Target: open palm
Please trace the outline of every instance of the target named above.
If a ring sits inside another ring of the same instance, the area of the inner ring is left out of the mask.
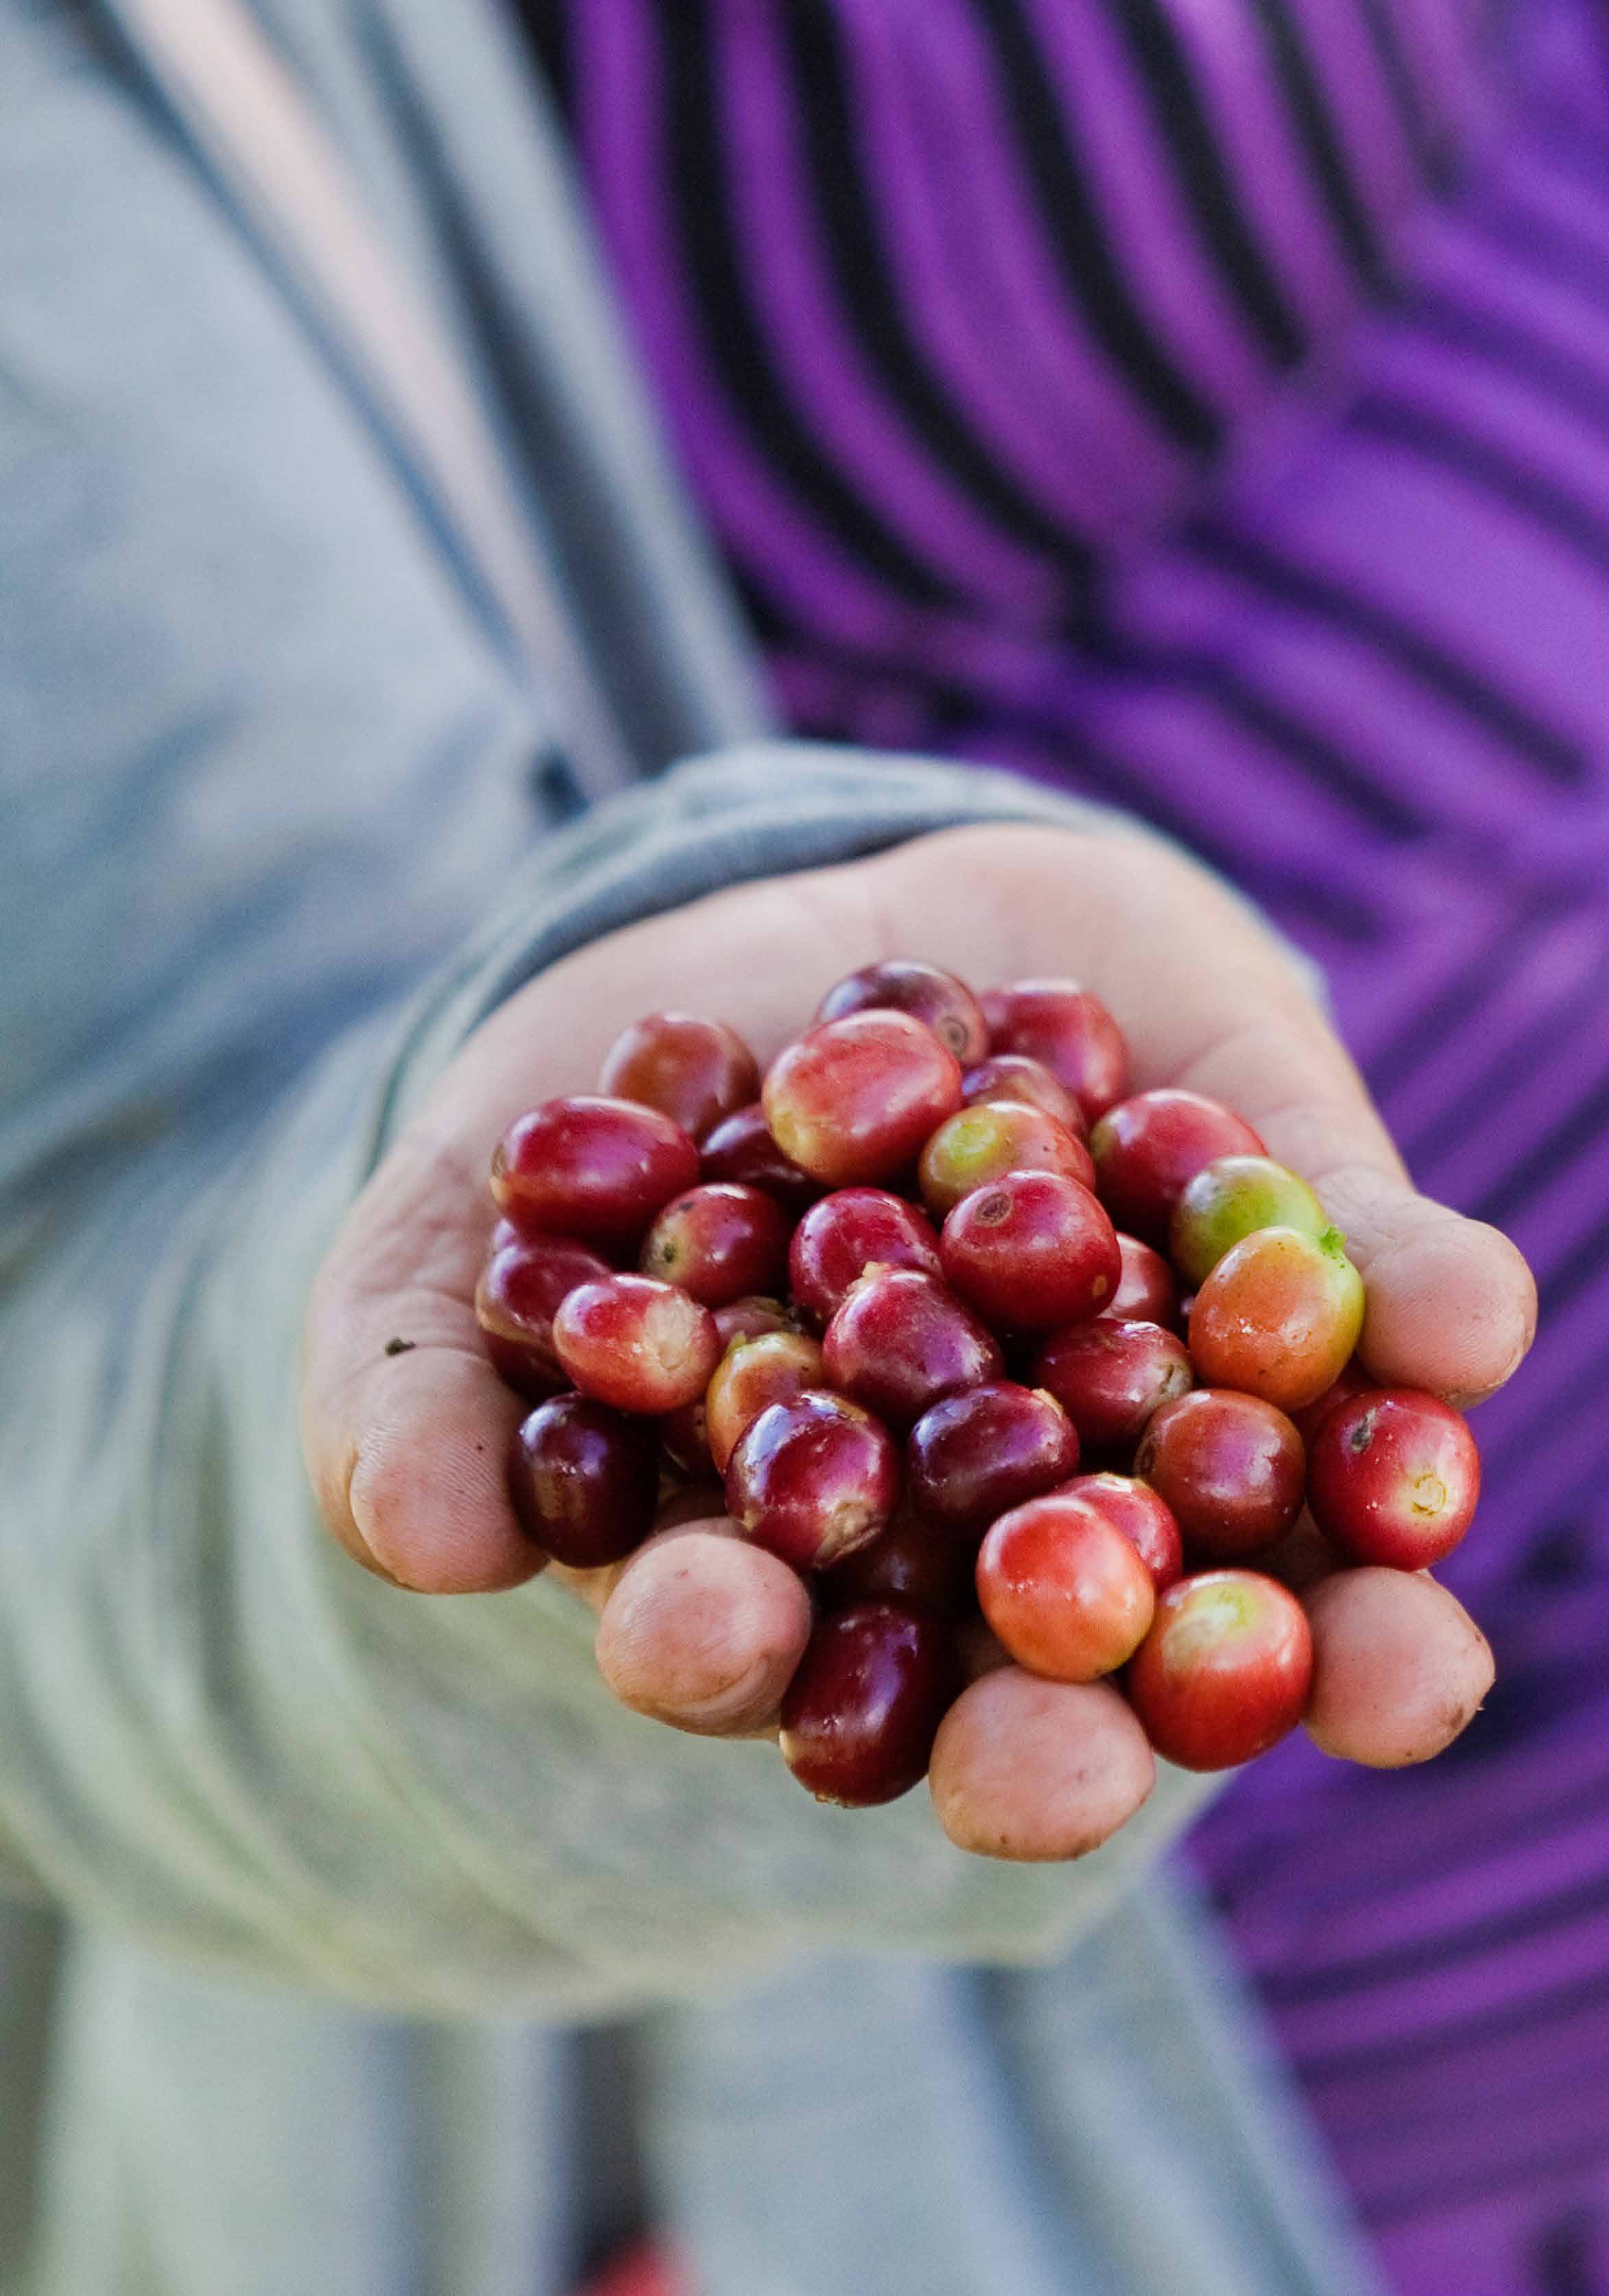
[[[472,1300],[492,1217],[485,1180],[492,1146],[512,1117],[549,1095],[593,1088],[601,1055],[620,1029],[647,1009],[674,1005],[727,1020],[766,1061],[799,1029],[830,978],[890,955],[926,956],[982,987],[1018,975],[1074,974],[1107,1001],[1129,1037],[1137,1087],[1182,1083],[1226,1100],[1318,1189],[1366,1276],[1369,1305],[1360,1351],[1375,1376],[1471,1402],[1510,1375],[1532,1336],[1535,1292],[1523,1259],[1504,1237],[1415,1193],[1354,1069],[1280,947],[1215,880],[1151,838],[1003,826],[948,831],[865,861],[742,887],[617,933],[555,966],[512,997],[467,1043],[353,1208],[320,1274],[308,1313],[303,1418],[308,1470],[329,1529],[358,1562],[422,1595],[507,1588],[540,1567],[504,1490],[505,1447],[523,1407],[494,1374],[480,1341]],[[717,1735],[768,1729],[810,1628],[809,1595],[786,1566],[735,1535],[714,1494],[694,1496],[626,1565],[564,1578],[599,1615],[598,1662],[616,1696],[669,1725]],[[1095,1845],[1145,1797],[1150,1764],[1114,1692],[1042,1683],[1007,1667],[973,1685],[947,1721],[935,1758],[934,1792],[946,1829],[965,1847],[1020,1856],[1065,1856]],[[1485,1644],[1455,1602],[1422,1580],[1367,1574],[1357,1603],[1315,1604],[1326,1742],[1383,1761],[1430,1748],[1467,1720],[1490,1680]]]

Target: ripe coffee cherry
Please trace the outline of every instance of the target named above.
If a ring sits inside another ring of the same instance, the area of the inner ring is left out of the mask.
[[[1064,1481],[1078,1465],[1079,1442],[1073,1425],[1053,1396],[997,1379],[938,1402],[915,1423],[907,1443],[908,1486],[912,1503],[924,1517],[955,1536],[965,1553],[966,1535],[980,1536],[997,1517]]]
[[[993,1053],[1021,1053],[1040,1061],[1078,1100],[1091,1122],[1122,1096],[1127,1086],[1127,1048],[1118,1024],[1099,999],[1071,980],[1038,980],[1011,983],[988,993],[981,1001]]]
[[[1090,1452],[1132,1451],[1154,1411],[1188,1390],[1194,1384],[1190,1358],[1181,1341],[1153,1322],[1115,1320],[1102,1316],[1054,1332],[1041,1349],[1033,1374],[1035,1383],[1057,1398],[1076,1427],[1082,1447]]]
[[[653,1526],[658,1496],[658,1438],[652,1423],[628,1416],[579,1394],[569,1393],[545,1401],[521,1423],[511,1440],[507,1484],[515,1513],[526,1533],[554,1560],[577,1569],[595,1569],[620,1560],[637,1547]]]
[[[1343,1371],[1361,1332],[1366,1302],[1362,1277],[1346,1255],[1341,1231],[1328,1226],[1318,1240],[1290,1228],[1272,1227],[1247,1235],[1227,1250],[1203,1281],[1192,1308],[1188,1325],[1191,1354],[1201,1377],[1210,1383],[1243,1390],[1290,1412],[1315,1402]]]
[[[1121,1271],[1116,1291],[1100,1315],[1113,1320],[1150,1321],[1173,1332],[1179,1329],[1179,1298],[1177,1282],[1167,1260],[1149,1245],[1120,1232],[1117,1238],[1121,1261]]]
[[[932,1132],[923,1150],[917,1171],[924,1199],[933,1217],[941,1218],[966,1194],[1012,1170],[1053,1171],[1093,1189],[1095,1176],[1093,1160],[1084,1142],[1042,1111],[1022,1103],[1003,1102],[963,1108]]]
[[[679,1012],[648,1015],[622,1031],[606,1055],[599,1078],[599,1092],[652,1106],[666,1114],[696,1142],[759,1094],[759,1063],[740,1037],[727,1025]]]
[[[932,1130],[960,1105],[961,1070],[954,1056],[922,1022],[902,1013],[877,1009],[817,1025],[778,1056],[765,1079],[761,1102],[771,1134],[786,1154],[816,1178],[833,1187],[891,1179],[913,1162]]]
[[[988,1033],[981,1010],[971,991],[956,976],[919,961],[892,960],[866,967],[838,982],[822,1001],[815,1018],[822,1023],[867,1009],[900,1010],[926,1025],[965,1067],[981,1059],[988,1047]]]
[[[794,1232],[789,1253],[790,1284],[793,1300],[809,1318],[825,1326],[842,1303],[853,1283],[873,1266],[912,1268],[937,1278],[940,1273],[937,1233],[922,1212],[901,1198],[881,1189],[841,1189],[821,1199],[806,1213]]]
[[[1124,1688],[1156,1751],[1180,1767],[1201,1772],[1235,1767],[1266,1751],[1296,1726],[1305,1707],[1312,1676],[1312,1644],[1307,1619],[1295,1597],[1272,1579],[1247,1570],[1216,1570],[1181,1579],[1158,1598],[1154,1623],[1127,1671]]]
[[[503,1380],[518,1392],[538,1401],[569,1385],[553,1344],[552,1316],[571,1290],[610,1274],[607,1263],[583,1245],[560,1236],[520,1237],[510,1228],[510,1237],[491,1256],[476,1288],[475,1312],[494,1367]]]
[[[1187,1184],[1175,1205],[1170,1225],[1170,1253],[1186,1282],[1199,1286],[1230,1248],[1256,1231],[1271,1227],[1292,1228],[1318,1240],[1330,1228],[1329,1218],[1317,1194],[1298,1175],[1267,1156],[1237,1154],[1220,1157],[1199,1171]]]
[[[998,1329],[1042,1330],[1095,1315],[1112,1295],[1121,1272],[1121,1256],[1112,1222],[1094,1195],[1078,1182],[1044,1172],[1013,1172],[968,1195],[947,1216],[940,1243],[945,1275],[954,1289]]]
[[[548,1101],[512,1124],[493,1155],[491,1190],[499,1210],[527,1231],[555,1232],[607,1244],[636,1243],[663,1203],[693,1185],[698,1176],[698,1151],[688,1136],[660,1111],[628,1101],[595,1096],[576,1096]]]
[[[1024,1054],[1008,1053],[991,1054],[965,1071],[963,1079],[964,1102],[967,1105],[987,1103],[1017,1103],[1035,1107],[1081,1139],[1087,1133],[1087,1122],[1080,1103],[1043,1062]]]
[[[769,1406],[746,1430],[731,1454],[726,1480],[728,1508],[750,1538],[801,1571],[825,1568],[874,1538],[892,1519],[899,1491],[899,1453],[894,1439],[872,1414],[842,1397],[820,1390]]]
[[[712,1312],[723,1351],[736,1339],[752,1339],[772,1332],[791,1331],[797,1328],[789,1312],[778,1299],[762,1294],[743,1297],[718,1307]]]
[[[694,1481],[706,1481],[717,1473],[709,1447],[706,1405],[702,1397],[658,1418],[660,1439],[668,1468],[680,1477]]]
[[[717,1461],[709,1424],[708,1397],[714,1390],[725,1355],[738,1342],[774,1332],[794,1334],[795,1328],[787,1312],[776,1300],[756,1296],[742,1298],[711,1310],[722,1354],[704,1396],[661,1418],[661,1440],[672,1464],[683,1473],[696,1478],[718,1478],[724,1469],[735,1431]],[[820,1382],[819,1349],[810,1349],[811,1377],[800,1380],[789,1392]],[[768,1393],[749,1416],[778,1397]]]
[[[1480,1456],[1474,1439],[1459,1413],[1429,1394],[1406,1390],[1374,1390],[1332,1408],[1315,1438],[1309,1479],[1309,1503],[1321,1529],[1344,1554],[1359,1562],[1416,1571],[1441,1560],[1457,1546],[1469,1528],[1480,1493]]]
[[[701,1398],[719,1357],[719,1340],[710,1312],[678,1288],[636,1275],[613,1275],[579,1287],[566,1298],[554,1317],[554,1341],[562,1365],[582,1392],[626,1412],[662,1415]]]
[[[1102,1198],[1121,1227],[1160,1247],[1166,1247],[1173,1209],[1190,1181],[1209,1164],[1226,1155],[1265,1155],[1264,1144],[1249,1125],[1219,1103],[1192,1092],[1170,1088],[1143,1093],[1112,1108],[1093,1128],[1090,1138]]]
[[[973,1556],[970,1544],[946,1536],[943,1530],[903,1505],[891,1524],[874,1540],[823,1573],[816,1585],[819,1601],[830,1610],[869,1601],[891,1601],[954,1621],[972,1608],[974,1595]]]
[[[677,1285],[710,1308],[779,1287],[785,1278],[790,1234],[787,1218],[779,1205],[761,1190],[735,1183],[704,1183],[675,1198],[658,1214],[644,1240],[638,1262],[643,1273]]]
[[[1149,1572],[1158,1594],[1176,1581],[1183,1572],[1183,1542],[1177,1521],[1161,1496],[1146,1484],[1128,1476],[1105,1472],[1075,1476],[1064,1488],[1098,1508],[1130,1541]]]
[[[1342,1558],[1317,1526],[1309,1511],[1303,1510],[1285,1538],[1257,1556],[1257,1570],[1276,1579],[1305,1601],[1309,1589],[1342,1569]]]
[[[760,1103],[756,1100],[721,1122],[703,1140],[701,1159],[701,1176],[708,1182],[728,1181],[759,1187],[776,1200],[796,1219],[822,1194],[821,1185],[786,1157],[770,1135]]]
[[[1176,1517],[1187,1546],[1213,1560],[1236,1560],[1271,1546],[1290,1529],[1302,1504],[1306,1460],[1301,1438],[1292,1422],[1277,1408],[1249,1394],[1199,1388],[1161,1408],[1149,1422],[1136,1457],[1134,1472],[1158,1491]]]
[[[828,1382],[899,1431],[907,1430],[939,1398],[998,1376],[1003,1367],[999,1346],[984,1324],[935,1278],[910,1268],[875,1268],[853,1285],[825,1331],[822,1355]]]
[[[924,1777],[938,1724],[962,1686],[950,1628],[945,1620],[892,1603],[871,1601],[825,1618],[817,1624],[783,1701],[780,1744],[784,1760],[794,1776],[818,1799],[852,1808],[895,1800]]]
[[[1089,1682],[1125,1663],[1145,1635],[1156,1604],[1153,1578],[1130,1541],[1096,1505],[1061,1490],[1030,1501],[999,1519],[986,1535],[977,1560],[977,1587],[984,1618],[1017,1662],[1057,1681]]]
[[[1009,1654],[976,1608],[956,1620],[954,1628],[956,1652],[964,1679],[970,1683],[1005,1668],[1020,1674]],[[972,1578],[973,1558],[966,1549],[958,1549],[967,1561],[969,1585]]]
[[[716,1471],[724,1476],[735,1446],[749,1426],[773,1403],[791,1400],[805,1391],[822,1388],[825,1378],[821,1348],[815,1340],[796,1332],[780,1331],[731,1344],[711,1375],[703,1405],[709,1452]]]
[[[1334,1382],[1315,1402],[1291,1414],[1301,1435],[1309,1455],[1319,1427],[1335,1406],[1375,1388],[1375,1383],[1355,1357],[1343,1369]]]

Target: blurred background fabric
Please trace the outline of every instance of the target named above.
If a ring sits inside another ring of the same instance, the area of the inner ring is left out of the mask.
[[[1609,14],[1593,0],[930,0],[525,1],[525,15],[570,125],[644,363],[761,639],[778,707],[806,731],[1002,763],[1137,809],[1236,879],[1325,965],[1342,1027],[1423,1188],[1511,1231],[1539,1271],[1542,1335],[1525,1373],[1478,1417],[1488,1478],[1478,1533],[1446,1571],[1495,1642],[1498,1686],[1465,1739],[1422,1775],[1359,1776],[1294,1743],[1254,1768],[1194,1839],[1337,2160],[1400,2288],[1423,2296],[1569,2296],[1609,2286]]]

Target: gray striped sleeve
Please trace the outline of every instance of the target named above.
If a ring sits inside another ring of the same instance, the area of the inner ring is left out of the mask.
[[[964,1857],[941,1840],[922,1794],[869,1816],[816,1807],[786,1778],[771,1747],[682,1738],[615,1707],[595,1676],[587,1614],[545,1581],[501,1595],[432,1601],[395,1592],[352,1566],[317,1525],[296,1446],[296,1337],[311,1275],[342,1214],[396,1128],[480,1018],[542,967],[612,929],[738,881],[841,859],[964,821],[1016,819],[1069,828],[1134,826],[1000,775],[776,743],[695,763],[550,839],[521,873],[498,915],[407,1002],[349,1033],[271,1119],[253,1119],[249,1137],[153,1151],[83,1210],[8,1298],[0,1338],[12,1396],[1,1434],[0,1833],[12,1864],[81,1914],[201,1959],[398,2007],[442,2011],[596,2007],[703,1991],[800,1950],[854,1944],[961,1958],[1044,1956],[1104,1909],[1211,1790],[1171,1774],[1124,1834],[1073,1869],[1003,1868]]]

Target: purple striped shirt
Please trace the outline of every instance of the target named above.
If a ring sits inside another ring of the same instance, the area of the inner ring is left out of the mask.
[[[1512,1230],[1538,1267],[1546,1312],[1531,1364],[1479,1419],[1489,1472],[1482,1532],[1449,1570],[1498,1647],[1498,1688],[1458,1748],[1427,1773],[1362,1777],[1293,1742],[1238,1782],[1194,1842],[1389,2269],[1408,2296],[1575,2296],[1609,2289],[1609,17],[1584,0],[528,0],[527,13],[571,121],[628,308],[692,480],[747,594],[783,707],[801,731],[1003,762],[1137,808],[1227,868],[1326,965],[1343,1026],[1424,1187]]]

